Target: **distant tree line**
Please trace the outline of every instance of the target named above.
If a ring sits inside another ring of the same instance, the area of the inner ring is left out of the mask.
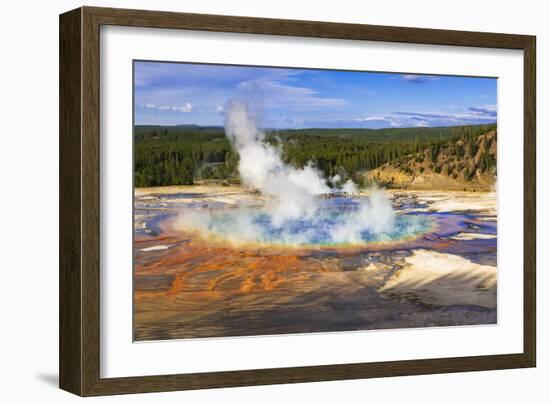
[[[346,175],[358,181],[360,172],[378,167],[387,162],[402,159],[428,147],[434,161],[441,146],[456,138],[475,139],[480,134],[494,129],[497,125],[474,125],[436,128],[343,129],[266,130],[266,141],[282,146],[284,161],[298,167],[302,167],[310,161],[329,178],[336,174]],[[134,162],[135,178],[135,187],[175,185],[192,185],[195,181],[212,179],[225,180],[237,178],[238,156],[227,140],[222,127],[178,126],[136,126],[134,130],[135,150]],[[488,165],[495,162],[485,161]]]

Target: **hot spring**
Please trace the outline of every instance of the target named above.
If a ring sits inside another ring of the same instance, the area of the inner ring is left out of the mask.
[[[405,241],[415,238],[433,230],[436,222],[435,218],[425,214],[397,213],[388,218],[387,213],[378,211],[366,197],[357,199],[349,198],[337,198],[320,201],[312,213],[279,222],[274,212],[269,206],[252,208],[247,207],[206,210],[198,209],[186,209],[180,213],[177,223],[179,229],[196,232],[201,235],[235,243],[248,243],[287,246],[315,247],[332,246],[358,246],[367,244]]]
[[[203,236],[225,240],[232,243],[248,243],[293,246],[330,246],[353,245],[407,240],[429,231],[435,222],[426,216],[394,212],[391,202],[384,192],[374,187],[368,190],[368,196],[356,197],[343,197],[339,195],[358,195],[359,191],[355,183],[343,172],[327,178],[311,161],[302,166],[294,166],[284,162],[282,148],[265,141],[265,135],[257,126],[255,117],[249,112],[247,104],[237,100],[231,100],[224,109],[226,114],[225,133],[232,147],[239,154],[238,171],[240,183],[244,188],[259,192],[265,204],[253,208],[239,205],[235,208],[205,209],[185,209],[181,211],[175,225],[178,230],[196,232]]]

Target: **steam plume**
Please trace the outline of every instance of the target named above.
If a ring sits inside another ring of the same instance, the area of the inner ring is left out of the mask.
[[[335,217],[321,210],[321,201],[319,195],[333,192],[321,172],[310,162],[301,169],[285,164],[282,158],[282,151],[266,142],[264,133],[258,128],[245,103],[233,100],[225,108],[226,117],[225,126],[226,136],[240,157],[238,170],[242,184],[246,187],[258,190],[268,200],[264,216],[260,221],[254,219],[250,211],[243,208],[231,213],[231,217],[215,220],[215,213],[186,211],[181,214],[177,226],[187,230],[197,230],[204,233],[214,233],[234,242],[270,242],[275,227],[278,239],[287,244],[304,244],[317,236],[319,231],[323,231],[325,243],[361,243],[365,232],[377,235],[383,240],[384,234],[392,231],[394,226],[394,212],[390,202],[379,189],[371,189],[369,198],[361,198],[356,208]],[[343,183],[339,174],[329,180],[334,185],[339,187],[339,191],[350,193],[357,193],[357,186],[350,180]],[[266,223],[270,229],[266,231]]]
[[[282,159],[280,150],[263,141],[265,136],[256,126],[248,111],[245,103],[237,101],[231,101],[226,109],[226,119],[225,128],[227,137],[239,155],[240,159],[238,169],[242,182],[245,186],[255,188],[272,200],[274,211],[274,221],[279,224],[289,219],[297,219],[301,217],[313,215],[317,208],[316,195],[331,192],[321,173],[311,163],[301,169],[295,168],[284,163]]]

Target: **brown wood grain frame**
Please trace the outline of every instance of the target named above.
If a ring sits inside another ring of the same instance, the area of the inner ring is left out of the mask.
[[[536,40],[534,36],[505,34],[289,20],[86,7],[82,7],[60,15],[60,252],[59,296],[60,304],[60,388],[82,396],[162,391],[335,380],[532,367],[536,365],[536,117]],[[341,39],[524,50],[524,266],[524,322],[523,326],[524,344],[523,353],[497,355],[314,366],[115,378],[100,378],[100,163],[100,96],[100,29],[102,25],[126,26]]]

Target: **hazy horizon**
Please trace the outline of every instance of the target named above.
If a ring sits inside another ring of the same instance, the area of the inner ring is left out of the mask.
[[[297,128],[283,127],[258,127],[262,130],[311,130],[315,129],[326,130],[350,129],[355,130],[375,130],[398,129],[416,129],[420,126],[387,127],[372,128],[364,127],[320,127],[312,126],[310,127],[301,127]],[[197,127],[206,128],[208,127],[224,129],[224,124],[214,125],[203,125],[192,123],[159,124],[152,123],[152,124],[145,123],[143,124],[135,123],[134,126],[143,126],[166,127]],[[497,124],[495,120],[494,122],[480,123],[461,125],[425,126],[431,129],[467,126],[477,126]]]

